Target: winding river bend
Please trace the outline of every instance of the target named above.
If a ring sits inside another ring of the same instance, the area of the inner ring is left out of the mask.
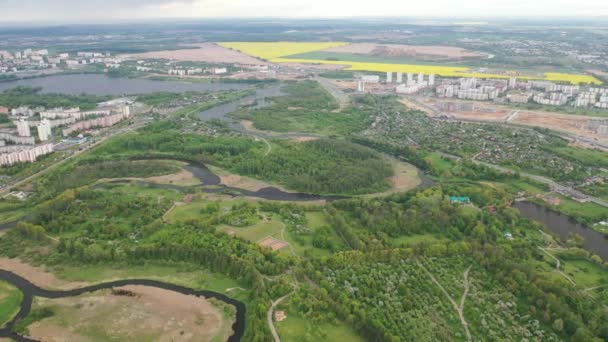
[[[185,287],[153,280],[142,279],[122,280],[98,284],[77,289],[62,291],[49,290],[43,289],[33,284],[26,279],[14,273],[8,271],[0,270],[0,280],[4,281],[18,288],[23,294],[23,299],[19,311],[11,321],[7,323],[5,327],[0,330],[0,337],[9,337],[17,341],[36,341],[12,332],[17,321],[24,318],[30,313],[34,296],[53,299],[77,296],[86,293],[130,285],[139,285],[158,288],[168,290],[186,295],[191,295],[208,299],[213,298],[220,300],[236,308],[236,319],[232,326],[234,333],[228,339],[229,342],[237,342],[241,340],[245,330],[245,320],[246,308],[244,304],[223,294],[210,291],[200,291]]]

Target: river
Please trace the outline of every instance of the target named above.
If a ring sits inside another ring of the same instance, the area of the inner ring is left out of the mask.
[[[193,82],[165,81],[137,78],[138,79],[124,78],[115,78],[100,74],[72,74],[68,75],[57,75],[27,79],[4,82],[0,82],[0,92],[19,86],[36,87],[41,87],[43,93],[54,93],[70,95],[75,95],[84,94],[103,96],[117,96],[163,92],[211,91],[238,90],[251,87],[251,85],[243,83],[201,82]]]
[[[9,337],[17,341],[35,341],[12,332],[16,322],[26,317],[30,312],[34,296],[53,299],[77,296],[86,293],[130,285],[139,285],[159,288],[176,292],[187,295],[193,295],[198,297],[213,298],[220,300],[236,308],[236,317],[232,327],[234,334],[228,338],[228,342],[239,342],[243,335],[245,330],[245,322],[246,306],[241,302],[220,293],[209,291],[201,291],[176,285],[153,280],[142,279],[122,280],[98,284],[77,289],[62,291],[47,290],[38,287],[26,279],[8,271],[0,270],[0,280],[4,281],[18,288],[23,294],[19,312],[13,318],[5,327],[0,329],[0,337]]]
[[[608,239],[605,238],[604,235],[589,228],[579,223],[575,222],[569,217],[534,203],[525,201],[520,202],[515,202],[514,207],[518,209],[524,217],[538,221],[544,224],[548,230],[557,235],[563,240],[567,239],[570,233],[575,233],[584,237],[584,243],[583,248],[588,251],[598,255],[604,260],[608,260]]]

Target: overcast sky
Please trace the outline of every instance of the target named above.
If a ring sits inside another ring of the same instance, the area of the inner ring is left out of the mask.
[[[608,18],[608,0],[365,0],[182,0],[0,0],[0,22],[55,22],[59,21],[80,22],[101,22],[115,20],[157,18],[242,17],[341,17],[364,16],[444,16],[467,17],[497,16],[508,17],[555,16],[571,17],[576,16],[602,16]]]

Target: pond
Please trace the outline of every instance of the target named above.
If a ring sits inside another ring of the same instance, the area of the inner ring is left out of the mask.
[[[570,233],[575,233],[584,237],[584,249],[598,255],[604,260],[608,260],[608,239],[605,238],[604,235],[574,221],[569,217],[534,203],[525,201],[520,202],[515,202],[514,207],[518,209],[524,217],[538,221],[544,224],[548,230],[560,237],[563,240],[567,240]]]

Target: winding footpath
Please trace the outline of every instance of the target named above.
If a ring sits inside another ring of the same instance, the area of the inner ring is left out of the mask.
[[[463,279],[464,291],[459,304],[458,304],[441,284],[426,268],[423,264],[416,260],[417,265],[429,276],[432,281],[444,294],[457,312],[466,334],[468,342],[472,342],[472,337],[469,330],[467,321],[464,316],[464,306],[469,290],[470,286],[469,277],[469,273],[472,266],[471,266],[465,271],[463,275]]]
[[[294,293],[295,292],[292,292],[272,302],[272,304],[267,313],[267,321],[275,342],[280,342],[280,338],[273,323],[273,317],[274,309],[282,302]]]
[[[19,311],[0,331],[0,338],[4,337],[19,341],[36,341],[32,339],[13,332],[15,325],[18,321],[24,318],[30,313],[34,296],[53,299],[77,296],[83,294],[116,287],[121,287],[129,285],[138,285],[158,288],[175,292],[187,295],[191,295],[208,299],[213,298],[220,300],[236,308],[236,317],[232,327],[234,334],[228,338],[228,342],[237,342],[241,340],[245,330],[245,321],[246,309],[245,304],[223,294],[210,291],[201,291],[177,285],[154,280],[140,279],[121,280],[98,284],[76,289],[62,291],[58,290],[49,290],[38,287],[26,279],[12,272],[0,270],[0,280],[4,281],[16,287],[23,293],[23,297]]]

